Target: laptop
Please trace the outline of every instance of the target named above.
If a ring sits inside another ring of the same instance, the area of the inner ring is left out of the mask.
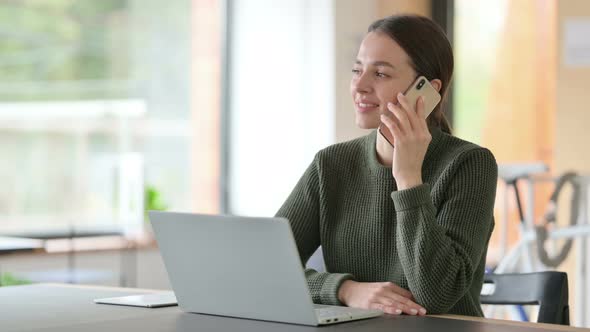
[[[376,310],[368,310],[336,306],[314,305],[308,290],[307,283],[289,223],[285,218],[260,218],[149,211],[149,218],[174,292],[180,308],[187,312],[226,316],[316,326],[381,316],[383,312]]]

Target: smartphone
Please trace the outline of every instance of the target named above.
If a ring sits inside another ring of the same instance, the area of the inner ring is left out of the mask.
[[[419,76],[409,87],[404,94],[410,105],[416,106],[418,98],[424,96],[425,118],[429,116],[440,101],[441,97],[437,90],[432,86],[428,79],[423,76]],[[382,136],[393,146],[393,136],[388,129],[382,123],[378,129]]]

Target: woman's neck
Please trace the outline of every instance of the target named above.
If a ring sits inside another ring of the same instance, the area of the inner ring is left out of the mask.
[[[393,162],[393,147],[384,137],[378,130],[377,134],[376,145],[376,150],[377,158],[380,164],[391,167]]]

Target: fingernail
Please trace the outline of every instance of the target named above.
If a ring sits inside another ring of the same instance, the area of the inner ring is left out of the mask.
[[[423,308],[422,308],[419,310],[422,315],[425,315],[426,314],[426,310]]]
[[[411,309],[410,312],[412,315],[416,315],[418,312],[419,311],[415,309]]]
[[[392,102],[388,102],[387,105],[389,107],[393,107],[393,103]]]
[[[400,310],[402,309],[396,309],[395,312],[397,315],[400,315],[402,311]]]

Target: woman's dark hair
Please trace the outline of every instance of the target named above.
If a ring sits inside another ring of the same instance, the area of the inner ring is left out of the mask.
[[[430,19],[425,17],[414,15],[394,15],[376,21],[370,25],[368,32],[375,32],[384,33],[395,41],[408,55],[411,61],[411,65],[418,74],[425,76],[428,80],[440,79],[442,83],[440,93],[443,98],[428,118],[428,125],[440,127],[445,132],[451,134],[451,127],[444,114],[444,109],[446,105],[447,94],[452,78],[454,63],[452,48],[442,28]]]

